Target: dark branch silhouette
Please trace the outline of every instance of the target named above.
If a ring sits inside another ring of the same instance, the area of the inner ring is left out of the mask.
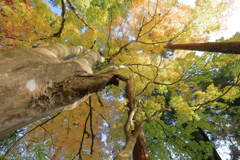
[[[60,37],[62,32],[64,28],[64,26],[66,19],[66,14],[65,16],[66,12],[66,5],[65,0],[61,0],[62,7],[62,11],[61,15],[62,19],[61,26],[58,32],[53,34],[53,37]]]

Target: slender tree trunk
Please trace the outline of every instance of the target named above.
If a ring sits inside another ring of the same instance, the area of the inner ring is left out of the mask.
[[[151,159],[150,156],[148,149],[148,148],[145,138],[144,131],[143,133],[142,129],[137,138],[137,139],[136,143],[134,147],[133,154],[133,159],[136,160],[149,160]]]
[[[197,127],[198,129],[198,131],[193,132],[190,134],[194,137],[190,140],[195,141],[198,143],[200,143],[200,141],[208,142],[212,143],[208,137],[202,129],[203,128]],[[222,160],[215,147],[213,147],[212,150],[213,150],[213,154],[209,156],[206,160]],[[182,125],[185,129],[188,126],[188,125],[189,124],[185,123]],[[202,153],[203,155],[208,154],[204,151],[202,151]]]
[[[203,128],[198,127],[199,133],[202,137],[205,142],[211,142],[212,143],[206,134],[202,129]],[[222,160],[215,147],[213,147],[213,157],[215,158],[212,159],[216,160]],[[213,158],[209,157],[209,160],[210,160]]]
[[[126,139],[126,143],[124,147],[120,153],[113,159],[116,160],[130,160],[133,155],[133,157],[134,160],[150,160],[150,155],[148,151],[148,149],[144,135],[144,133],[140,127],[136,127],[138,131],[134,131],[136,130],[132,131],[137,133],[134,134],[134,133],[127,138]],[[139,130],[140,128],[140,132]]]
[[[125,129],[126,143],[123,149],[114,159],[115,160],[127,160],[131,159],[132,155],[134,160],[150,160],[150,155],[148,151],[148,149],[140,121],[136,120],[137,113],[135,109],[136,109],[135,103],[135,99],[133,93],[132,95],[132,90],[130,82],[130,80],[126,78],[121,79],[125,81],[126,81],[126,86],[125,90],[126,94],[126,99],[127,97],[128,101],[127,105],[129,109],[128,114],[128,119],[126,123],[124,129]],[[135,129],[133,130],[132,131],[130,126],[132,121],[136,121],[134,123],[135,125]]]
[[[136,137],[132,136],[131,135],[128,139],[127,137],[126,143],[124,147],[120,153],[113,159],[115,160],[131,160],[132,155],[134,146],[135,146],[136,142]]]
[[[209,42],[207,43],[196,43],[178,44],[168,44],[165,48],[169,49],[190,50],[203,51],[214,52],[218,52],[232,54],[240,54],[240,42]]]
[[[136,120],[137,114],[137,112],[136,112],[133,117],[133,119],[135,122],[135,128],[132,132],[132,135],[134,135],[134,132],[139,132],[136,138],[136,141],[132,152],[133,158],[135,160],[150,160],[150,156],[146,142],[144,134],[141,127],[140,126],[140,121]],[[133,95],[131,90],[132,90],[130,85],[130,81],[128,81],[126,87],[126,94],[129,101],[128,101],[127,105],[129,109],[129,117],[131,113],[131,112],[135,106],[135,100],[134,95]],[[136,130],[140,128],[140,131],[136,131]]]
[[[202,129],[198,127],[198,131],[193,132],[192,134],[194,138],[191,140],[193,140],[199,143],[201,141],[207,142],[211,142],[212,143],[208,137]],[[212,159],[217,160],[222,160],[215,148],[214,146],[212,149],[213,150],[213,154],[206,159],[207,160],[214,160]],[[205,154],[207,153],[203,151],[202,154],[206,155]]]

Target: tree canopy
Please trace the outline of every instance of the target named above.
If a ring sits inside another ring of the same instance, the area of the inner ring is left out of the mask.
[[[121,153],[123,147],[127,148],[128,141],[141,135],[146,143],[146,147],[152,159],[221,159],[220,149],[224,142],[230,150],[229,156],[233,159],[237,159],[239,155],[239,136],[240,74],[240,55],[233,54],[211,53],[207,52],[200,54],[191,51],[169,50],[164,47],[169,44],[173,44],[207,42],[211,32],[219,30],[224,17],[228,16],[225,11],[233,4],[234,0],[197,0],[194,7],[180,3],[176,0],[84,0],[79,1],[71,0],[5,0],[0,2],[1,25],[0,40],[0,50],[43,47],[54,44],[60,44],[76,46],[80,45],[92,50],[100,52],[105,58],[104,62],[95,63],[92,69],[94,73],[105,73],[111,70],[116,71],[125,78],[118,77],[123,81],[117,86],[108,86],[102,91],[91,95],[87,100],[74,110],[64,111],[46,117],[15,131],[1,140],[0,154],[4,158],[28,159],[32,157],[48,159],[111,159]],[[218,42],[225,42],[240,41],[238,32],[231,38],[227,40],[221,38]],[[53,11],[54,7],[60,7],[61,15],[59,16]],[[6,76],[4,72],[0,72],[0,78]],[[79,58],[80,54],[72,58],[65,61]]]

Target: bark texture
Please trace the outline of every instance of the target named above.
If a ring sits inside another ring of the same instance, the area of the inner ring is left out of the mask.
[[[136,120],[137,112],[137,108],[135,105],[135,99],[133,94],[132,91],[130,80],[122,76],[119,79],[126,82],[125,93],[126,91],[126,97],[128,100],[127,107],[129,108],[128,113],[128,118],[124,126],[124,129],[126,138],[126,142],[124,147],[120,153],[113,159],[116,160],[127,160],[131,159],[132,155],[134,160],[151,160],[150,156],[143,131],[142,130],[143,126],[147,123],[155,119],[159,113],[165,111],[165,109],[159,110],[158,110],[150,117],[141,122],[138,120]],[[131,126],[133,124],[134,124],[134,128],[133,130]]]
[[[136,160],[151,160],[150,155],[148,149],[148,148],[145,137],[144,132],[141,130],[137,138],[137,139],[133,152],[133,159]],[[136,125],[140,125],[139,122],[138,124],[134,124]]]
[[[80,46],[76,47],[59,45],[54,45],[42,48],[28,49],[4,50],[0,51],[0,108],[0,138],[23,126],[33,122],[39,119],[59,112],[63,110],[67,110],[72,109],[79,105],[87,97],[92,93],[100,91],[107,85],[113,84],[118,85],[117,74],[113,72],[109,72],[104,74],[89,74],[92,73],[91,65],[97,61],[101,61],[101,57],[98,52],[92,52]],[[84,53],[85,55],[78,59],[73,61],[65,61],[63,60]]]
[[[169,44],[164,48],[171,49],[189,50],[204,51],[213,52],[217,52],[233,54],[240,54],[240,42],[210,42],[208,43],[196,43],[178,44]]]

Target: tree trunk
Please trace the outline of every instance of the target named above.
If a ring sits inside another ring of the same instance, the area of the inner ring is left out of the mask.
[[[142,128],[140,125],[140,121],[136,120],[137,114],[138,113],[134,111],[135,105],[135,99],[133,93],[132,95],[132,90],[130,82],[130,80],[126,80],[126,86],[125,90],[126,94],[126,99],[127,97],[128,101],[127,105],[129,109],[128,114],[128,118],[132,119],[133,120],[135,125],[135,129],[131,131],[131,126],[129,129],[128,125],[130,125],[128,121],[126,122],[125,126],[126,144],[125,146],[129,146],[129,143],[134,143],[134,145],[131,145],[131,149],[130,147],[127,147],[127,149],[124,147],[123,151],[118,155],[119,157],[123,155],[127,155],[129,156],[128,159],[133,155],[133,159],[136,160],[150,160],[150,156],[144,135],[144,131],[143,133]],[[134,141],[128,142],[132,139],[136,139]],[[134,116],[131,118],[129,117]],[[124,154],[127,153],[129,154]]]
[[[117,74],[110,72],[103,74],[90,74],[92,71],[91,67],[93,63],[101,60],[99,53],[90,51],[80,46],[78,47],[58,45],[54,45],[42,48],[28,49],[4,50],[0,51],[0,105],[1,109],[0,114],[0,139],[11,132],[39,119],[62,111],[72,109],[79,105],[87,97],[92,93],[100,91],[107,85],[113,84],[118,85]],[[63,61],[63,60],[82,53],[86,54],[79,59],[71,61]]]
[[[133,159],[136,160],[149,160],[151,159],[150,156],[144,135],[144,131],[143,133],[141,126],[140,128],[140,122],[137,122],[138,126],[135,126],[136,129],[132,131],[134,132],[128,137],[126,137],[126,143],[123,149],[114,159],[115,160],[130,160],[133,154]]]
[[[206,134],[202,129],[203,128],[198,127],[199,133],[203,138],[204,141],[207,142],[211,142],[212,143]],[[215,147],[213,147],[213,156],[208,158],[210,159],[209,160],[213,159],[216,160],[222,160]]]
[[[210,140],[203,130],[201,129],[203,128],[197,127],[198,131],[195,131],[190,134],[194,137],[190,140],[195,141],[200,144],[200,141],[213,143],[214,145],[214,143],[210,141]],[[211,155],[205,160],[221,160],[221,158],[217,151],[215,147],[212,148],[213,152],[212,155]],[[185,129],[188,125],[188,123],[185,123],[182,125]],[[201,154],[203,155],[205,155],[208,154],[204,151],[203,150]]]
[[[164,48],[171,49],[189,50],[204,51],[213,52],[217,52],[233,54],[240,54],[240,42],[209,42],[207,43],[196,43],[178,44],[169,44]]]
[[[126,143],[124,147],[120,153],[113,159],[115,160],[131,160],[132,155],[134,146],[135,146],[136,142],[136,137],[132,136],[131,136],[127,138]]]
[[[133,159],[136,160],[149,160],[151,159],[150,156],[148,149],[148,146],[147,146],[145,138],[144,133],[145,132],[141,131],[138,136],[137,139],[136,143],[134,147],[133,154]]]

